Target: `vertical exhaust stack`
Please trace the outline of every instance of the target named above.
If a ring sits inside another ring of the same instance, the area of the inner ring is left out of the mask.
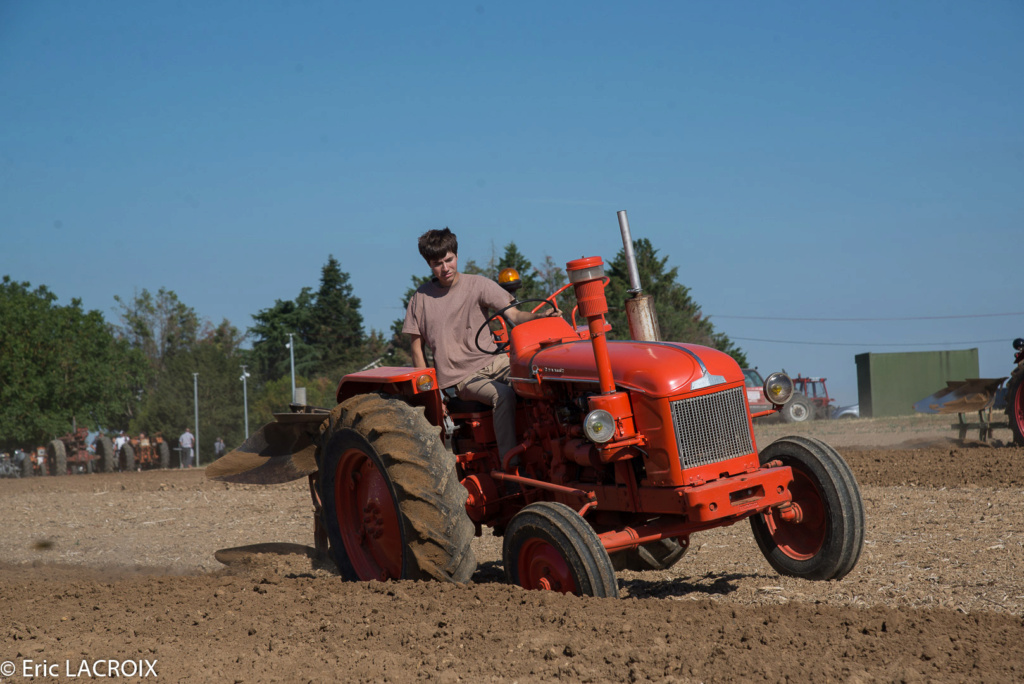
[[[618,219],[623,242],[630,284],[629,295],[625,302],[625,306],[630,335],[632,339],[639,341],[661,341],[661,336],[657,318],[653,296],[643,294],[626,211],[622,210],[617,212]]]

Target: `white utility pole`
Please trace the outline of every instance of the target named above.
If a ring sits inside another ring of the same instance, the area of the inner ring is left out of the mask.
[[[247,378],[251,376],[247,371],[247,365],[241,365],[242,371],[242,375],[240,379],[243,383],[243,398],[244,406],[245,428],[245,438],[248,439],[249,435],[249,430],[247,406]]]
[[[196,467],[199,466],[199,423],[198,398],[198,385],[197,383],[198,373],[193,373],[194,381],[195,432]]]
[[[291,402],[295,404],[296,398],[295,371],[294,354],[294,342],[293,337],[294,333],[289,333],[289,342],[286,346],[290,349],[291,373]]]

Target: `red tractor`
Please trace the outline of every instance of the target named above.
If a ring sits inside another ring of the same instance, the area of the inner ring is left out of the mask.
[[[779,414],[784,422],[789,423],[805,422],[809,420],[831,418],[835,408],[832,404],[833,400],[828,394],[825,377],[804,377],[799,375],[792,379],[795,389],[790,399],[781,408]],[[745,376],[747,400],[751,410],[756,412],[771,408],[772,404],[765,396],[762,387],[764,382],[756,368],[742,370]]]
[[[72,432],[53,440],[46,445],[46,470],[52,475],[61,475],[78,473],[114,472],[116,457],[111,440],[101,432],[94,440],[94,451],[89,451],[88,438],[89,430],[84,427],[74,427]]]
[[[788,405],[792,405],[802,398],[803,401],[800,410],[794,409],[790,411],[791,415],[807,415],[803,420],[814,419],[830,419],[835,409],[834,400],[829,396],[826,383],[827,379],[823,377],[804,377],[798,374],[793,380],[795,387],[795,393]]]
[[[602,597],[618,596],[615,569],[664,569],[681,560],[694,533],[748,519],[755,539],[770,565],[782,574],[816,580],[841,579],[853,569],[863,548],[865,516],[855,475],[835,449],[811,437],[785,437],[759,450],[754,440],[751,417],[777,411],[793,393],[792,381],[782,373],[771,374],[763,386],[773,408],[752,414],[748,407],[742,370],[728,354],[699,345],[653,341],[609,341],[604,266],[599,256],[567,263],[569,284],[536,306],[554,306],[559,293],[572,286],[578,303],[570,323],[559,317],[539,318],[501,331],[496,354],[509,354],[517,406],[517,447],[499,458],[489,407],[448,398],[438,386],[433,368],[383,367],[344,376],[337,390],[338,405],[331,410],[295,406],[207,469],[208,478],[269,485],[308,475],[314,503],[317,551],[330,553],[346,580],[432,579],[465,582],[477,568],[470,542],[486,526],[503,539],[503,564],[507,581],[526,587]],[[489,320],[501,321],[503,310]]]
[[[1013,341],[1013,347],[1016,351],[1014,361],[1016,367],[1007,383],[1006,404],[1006,412],[1010,428],[1013,434],[1013,440],[1016,445],[1024,445],[1024,339],[1018,338]]]
[[[162,433],[158,432],[150,439],[144,432],[137,437],[131,437],[122,445],[119,456],[121,469],[125,471],[156,469],[167,469],[170,465],[170,447],[162,437]]]

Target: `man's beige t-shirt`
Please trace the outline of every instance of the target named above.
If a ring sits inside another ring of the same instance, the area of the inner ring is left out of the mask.
[[[512,302],[514,298],[493,281],[480,275],[460,273],[457,282],[448,288],[441,287],[435,279],[421,285],[410,300],[402,332],[421,336],[425,344],[433,350],[435,365],[439,386],[445,388],[455,385],[493,361],[493,355],[482,353],[477,347],[474,337],[486,320],[490,309],[500,310]],[[480,333],[480,346],[488,351],[496,348],[487,330]]]

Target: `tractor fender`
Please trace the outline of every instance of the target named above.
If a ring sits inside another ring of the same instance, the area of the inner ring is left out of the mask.
[[[394,367],[379,367],[347,375],[340,381],[336,395],[338,405],[355,395],[376,393],[403,396],[411,405],[424,407],[427,420],[436,426],[442,426],[444,417],[443,401],[434,368]],[[422,380],[425,375],[429,380]]]
[[[316,455],[320,434],[320,427],[329,416],[328,409],[309,409],[303,412],[274,414],[275,421],[262,426],[238,447],[215,461],[206,468],[206,478],[219,481],[248,484],[281,484],[302,478],[317,472]],[[408,367],[382,367],[346,375],[339,384],[337,398],[339,404],[354,396],[362,394],[378,394],[401,395],[413,406],[424,406],[426,418],[434,425],[442,425],[444,408],[434,369],[420,369]],[[429,376],[430,383],[418,380],[423,376]]]

